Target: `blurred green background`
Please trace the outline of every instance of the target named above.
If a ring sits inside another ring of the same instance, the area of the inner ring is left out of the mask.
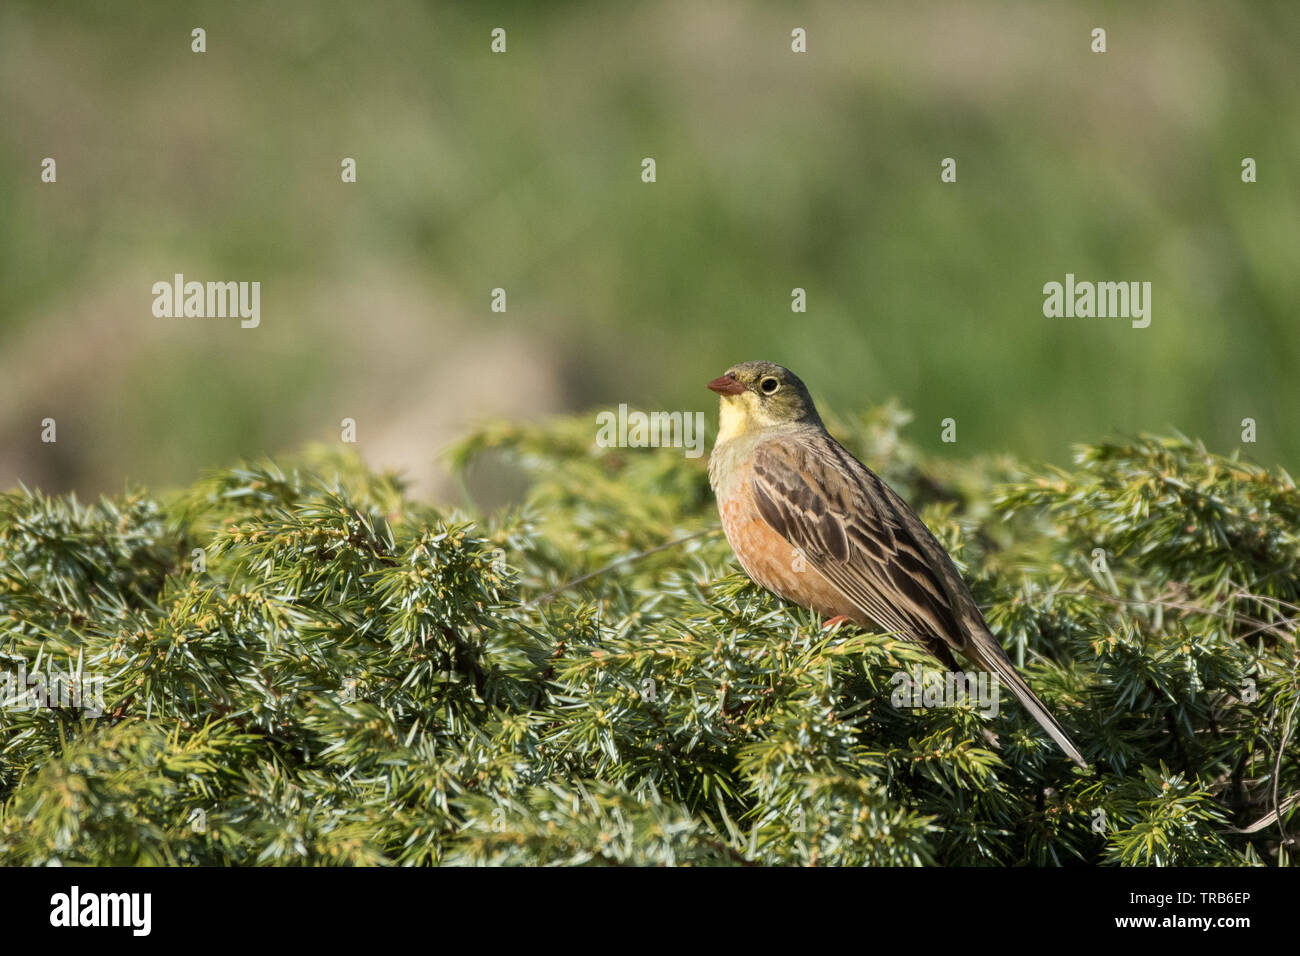
[[[717,412],[703,383],[736,361],[770,358],[798,371],[825,409],[845,413],[891,397],[917,413],[908,437],[954,456],[1001,451],[1064,462],[1071,444],[1117,433],[1177,428],[1222,451],[1240,445],[1242,418],[1258,420],[1258,443],[1244,450],[1261,463],[1300,466],[1297,294],[1300,284],[1299,4],[740,3],[52,3],[9,0],[0,9],[0,488],[20,480],[54,491],[119,490],[125,481],[188,482],[200,469],[339,436],[339,420],[352,416],[368,463],[403,469],[423,495],[454,500],[437,452],[475,421],[617,406]],[[180,271],[190,280],[261,281],[261,327],[244,331],[235,320],[154,318],[150,286]],[[1152,282],[1152,325],[1139,331],[1121,319],[1045,319],[1042,286],[1070,272],[1081,279]],[[957,418],[958,444],[940,444],[940,419]],[[491,28],[507,29],[507,54],[489,52]],[[1090,30],[1107,29],[1108,53],[1090,53]],[[357,159],[358,183],[340,182],[341,158]],[[807,289],[808,313],[791,313],[791,288]],[[808,53],[790,52],[792,28],[807,29]],[[958,182],[940,183],[942,158],[957,159]],[[58,443],[40,442],[40,421],[57,419]],[[641,159],[656,158],[658,182],[641,183]],[[45,156],[57,159],[57,184],[39,181]],[[508,312],[490,311],[492,288],[507,289]],[[190,52],[193,27],[207,30],[207,53]],[[1245,156],[1258,161],[1258,183],[1240,181]]]

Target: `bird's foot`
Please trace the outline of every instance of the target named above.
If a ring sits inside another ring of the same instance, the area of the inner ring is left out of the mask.
[[[823,624],[823,630],[828,631],[841,624],[848,623],[850,619],[843,615],[836,615]]]

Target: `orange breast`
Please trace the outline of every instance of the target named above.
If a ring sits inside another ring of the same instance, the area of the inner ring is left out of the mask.
[[[719,496],[719,510],[725,535],[746,573],[758,584],[784,598],[807,608],[811,608],[827,618],[841,615],[869,627],[869,622],[853,607],[810,565],[802,554],[764,521],[754,505],[749,476],[742,473]]]

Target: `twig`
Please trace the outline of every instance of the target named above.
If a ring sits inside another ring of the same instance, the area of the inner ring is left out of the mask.
[[[721,531],[720,526],[711,528],[672,540],[650,549],[621,558],[598,569],[571,580],[540,596],[524,603],[523,607],[527,608],[548,600],[561,592],[580,585],[615,568],[641,559],[695,539],[715,534]]]
[[[1241,834],[1249,834],[1256,833],[1264,829],[1276,821],[1280,821],[1281,816],[1300,803],[1300,791],[1292,794],[1273,810],[1269,811],[1266,815],[1245,828],[1229,828],[1229,832]]]
[[[1286,831],[1282,821],[1282,810],[1278,799],[1279,777],[1281,771],[1282,757],[1291,732],[1292,722],[1297,707],[1300,703],[1300,697],[1298,695],[1291,708],[1285,723],[1281,740],[1278,747],[1274,768],[1272,792],[1274,808],[1273,812],[1280,832],[1282,845],[1279,849],[1279,863],[1281,859],[1281,853],[1286,844],[1288,839]]]
[[[1112,603],[1133,606],[1145,605],[1208,615],[1228,621],[1238,621],[1257,626],[1242,637],[1248,637],[1263,631],[1272,631],[1278,637],[1294,644],[1295,636],[1282,629],[1283,625],[1292,625],[1300,621],[1300,617],[1284,619],[1274,623],[1264,622],[1244,614],[1230,614],[1224,611],[1192,603],[1154,599],[1131,599],[1109,594],[1105,592],[1085,589],[1061,589],[1051,593],[1058,594],[1100,598]]]

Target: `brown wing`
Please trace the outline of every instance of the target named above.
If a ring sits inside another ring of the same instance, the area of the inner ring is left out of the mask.
[[[1087,766],[1076,746],[1017,671],[990,631],[948,553],[910,507],[878,477],[822,431],[784,435],[760,444],[755,451],[753,489],[757,510],[771,528],[804,553],[807,562],[875,623],[919,642],[951,669],[957,669],[951,651],[958,651],[978,665],[994,672],[1076,764]]]
[[[871,619],[924,645],[945,660],[947,648],[963,649],[967,642],[953,601],[951,575],[962,590],[966,589],[945,551],[916,515],[888,486],[825,433],[804,438],[786,436],[760,445],[755,454],[753,488],[759,513],[774,530],[803,552],[810,564]]]

